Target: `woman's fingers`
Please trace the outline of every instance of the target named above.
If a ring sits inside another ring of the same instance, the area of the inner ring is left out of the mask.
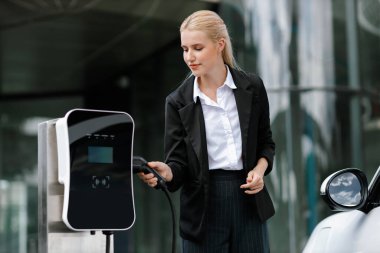
[[[255,194],[261,191],[263,188],[256,188],[256,189],[243,191],[247,194]]]
[[[145,173],[141,172],[139,173],[138,174],[139,178],[145,183],[149,185],[151,187],[155,187],[157,184],[158,179],[155,177],[153,173],[143,174]]]
[[[241,187],[239,188],[246,189],[244,192],[247,194],[255,194],[259,192],[263,189],[264,185],[264,181],[262,177],[261,177],[253,171],[251,171],[249,172],[246,180],[246,184],[241,185]]]
[[[248,194],[255,194],[259,192],[263,189],[264,185],[265,184],[258,184],[256,185],[251,185],[250,187],[246,188],[248,190],[245,190],[245,193]]]
[[[171,169],[168,165],[162,162],[156,161],[152,161],[154,162],[148,162],[147,165],[158,173],[165,181],[169,182],[172,180],[173,176]],[[145,174],[141,171],[138,175],[142,181],[149,185],[149,186],[154,187],[156,186],[158,182],[158,178],[152,173]]]

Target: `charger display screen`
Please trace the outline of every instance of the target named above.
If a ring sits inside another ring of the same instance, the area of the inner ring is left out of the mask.
[[[95,163],[112,164],[113,162],[113,149],[112,147],[98,146],[88,146],[88,162],[91,163]]]

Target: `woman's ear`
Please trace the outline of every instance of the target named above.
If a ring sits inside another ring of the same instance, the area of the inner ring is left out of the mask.
[[[217,43],[219,52],[222,52],[224,50],[226,42],[224,38],[220,38],[222,39],[219,39]]]

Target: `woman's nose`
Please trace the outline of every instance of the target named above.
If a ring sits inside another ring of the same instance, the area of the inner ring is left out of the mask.
[[[187,54],[186,55],[186,60],[189,62],[193,61],[195,58],[192,50],[188,50]]]

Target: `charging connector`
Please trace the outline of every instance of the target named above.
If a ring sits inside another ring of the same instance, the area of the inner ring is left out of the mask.
[[[172,218],[172,253],[176,253],[176,228],[175,215],[175,211],[173,203],[170,197],[169,192],[166,185],[166,182],[162,176],[155,170],[151,168],[147,165],[147,161],[142,157],[138,156],[134,156],[133,159],[133,173],[137,173],[142,172],[146,174],[152,173],[158,179],[157,181],[157,185],[153,188],[157,189],[161,189],[165,194],[169,202],[171,210]]]
[[[144,172],[142,173],[147,174],[151,173],[158,179],[157,184],[154,188],[163,190],[167,188],[165,179],[155,170],[151,168],[147,165],[147,161],[142,157],[138,156],[134,156],[133,159],[133,172],[135,173]]]

